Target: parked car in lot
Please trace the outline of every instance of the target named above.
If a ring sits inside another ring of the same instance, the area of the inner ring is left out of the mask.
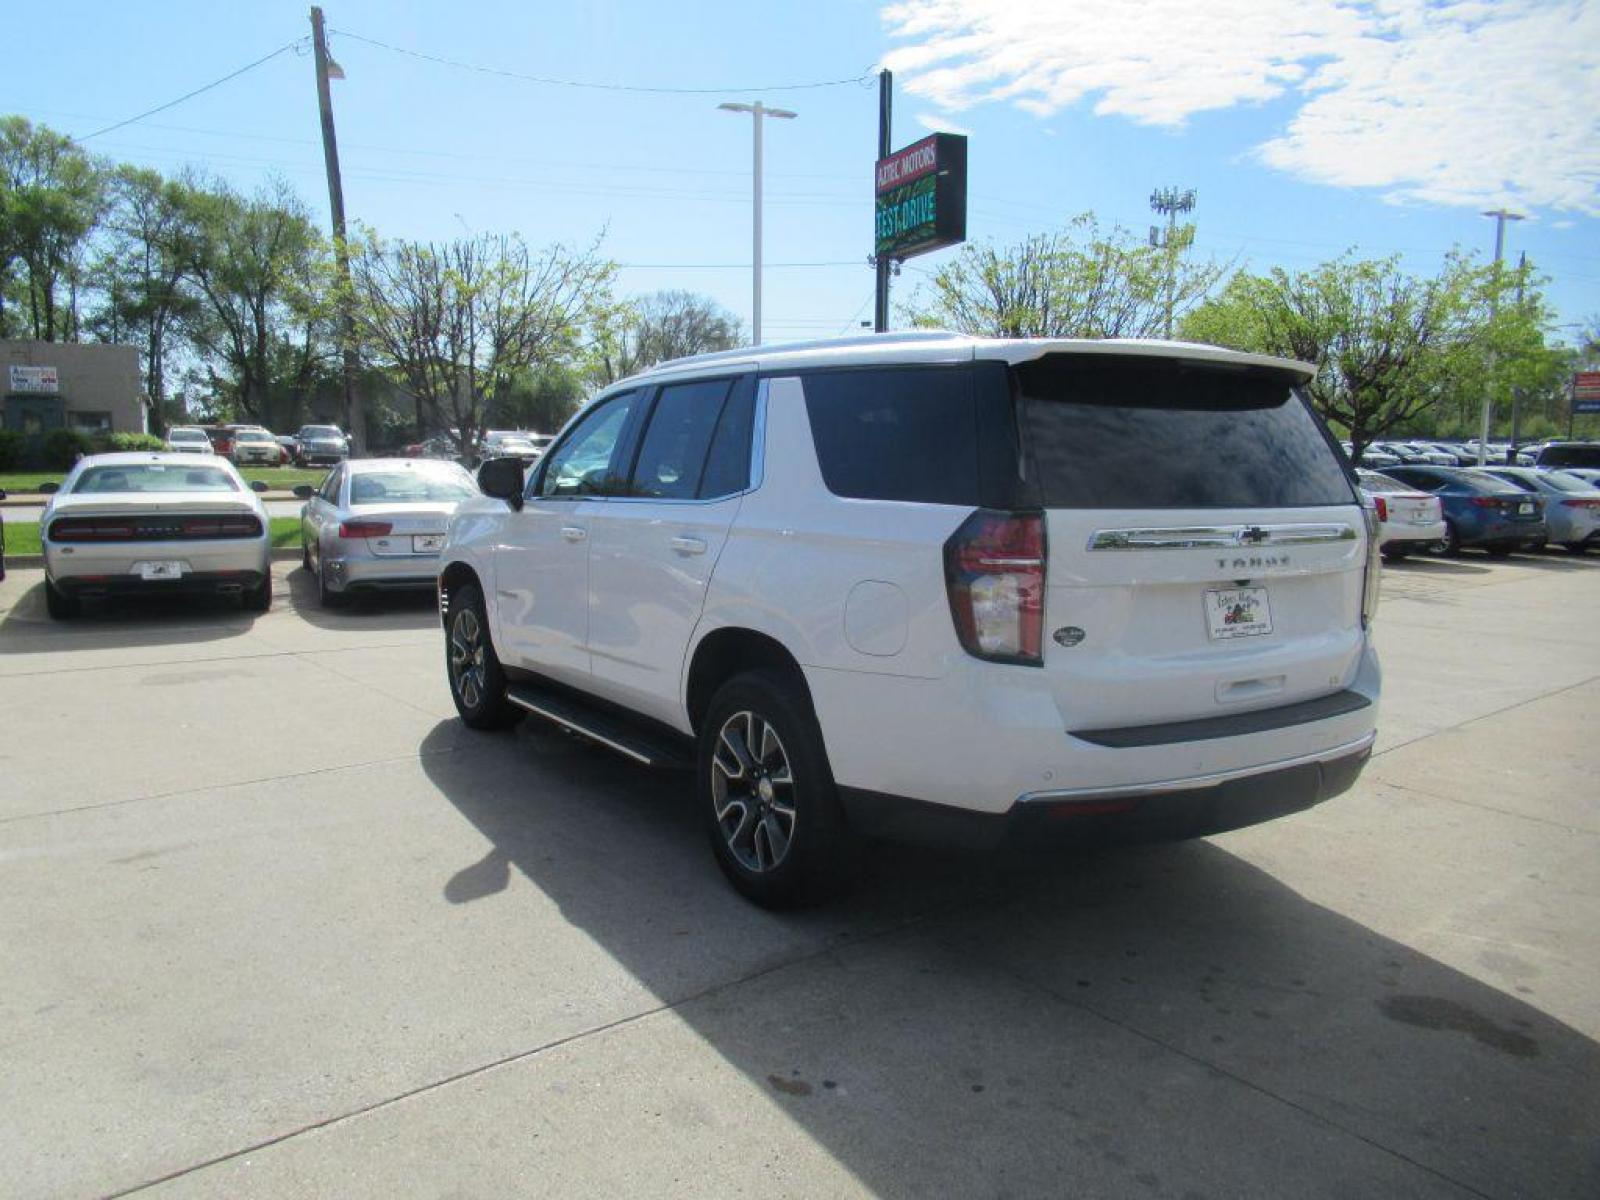
[[[305,425],[296,433],[297,461],[303,467],[318,465],[334,465],[349,457],[349,441],[338,427],[330,425]]]
[[[233,441],[232,430],[227,426],[200,426],[210,441],[213,453],[219,456],[231,459],[233,448]]]
[[[101,454],[84,457],[73,467],[41,512],[40,529],[45,565],[45,588],[48,613],[57,620],[78,614],[84,599],[136,593],[217,593],[237,596],[247,608],[265,612],[271,601],[269,518],[255,491],[225,459],[162,452]]]
[[[278,443],[280,455],[279,465],[289,465],[295,463],[298,452],[298,443],[295,435],[276,435],[274,440]]]
[[[391,590],[431,589],[437,586],[438,561],[449,518],[461,501],[480,495],[467,471],[452,463],[401,458],[352,460],[333,469],[317,490],[304,485],[293,489],[305,502],[301,516],[303,564],[316,575],[320,603],[325,607],[339,607],[355,596]]]
[[[1372,745],[1380,674],[1369,636],[1379,577],[1375,527],[1302,390],[1310,365],[1206,347],[1130,341],[988,340],[927,332],[748,350],[671,362],[609,388],[568,425],[530,474],[518,459],[492,459],[478,470],[484,497],[462,505],[452,521],[439,584],[449,686],[463,721],[487,729],[533,712],[644,763],[693,761],[697,799],[717,861],[737,890],[763,904],[789,903],[827,879],[842,839],[853,832],[981,846],[1067,830],[1187,837],[1268,819],[1336,795],[1355,780]]]
[[[1569,468],[1557,468],[1564,473],[1579,479],[1595,487],[1600,488],[1600,468],[1567,467]]]
[[[1440,498],[1446,526],[1445,550],[1454,556],[1464,548],[1479,548],[1496,557],[1504,557],[1520,549],[1539,549],[1549,539],[1544,517],[1544,501],[1481,469],[1420,466],[1401,466],[1386,470],[1384,474]]]
[[[525,466],[531,466],[541,455],[542,449],[534,443],[530,437],[518,431],[491,431],[486,432],[480,453],[480,461],[498,457],[515,456],[521,458]]]
[[[238,465],[279,466],[281,461],[281,451],[275,436],[263,427],[239,424],[229,426],[233,440],[232,460]]]
[[[213,454],[211,440],[204,429],[197,426],[174,426],[169,429],[165,438],[165,448],[168,452],[207,455]]]
[[[1557,442],[1542,447],[1535,459],[1535,465],[1548,468],[1600,468],[1600,442]]]
[[[1573,553],[1582,554],[1600,544],[1600,493],[1592,483],[1564,471],[1521,467],[1485,468],[1491,474],[1514,485],[1522,490],[1542,497],[1550,541],[1562,545]]]
[[[1412,553],[1430,550],[1445,543],[1446,531],[1440,499],[1384,474],[1358,469],[1358,480],[1365,497],[1372,506],[1379,523],[1380,551],[1388,561],[1399,561]]]

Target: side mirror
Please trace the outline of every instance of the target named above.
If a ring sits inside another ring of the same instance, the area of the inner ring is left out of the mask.
[[[478,486],[485,495],[503,500],[514,509],[521,509],[524,486],[524,466],[520,458],[512,456],[489,459],[483,462],[477,472]]]
[[[267,484],[260,480],[250,481],[250,486],[253,491],[257,493],[264,493],[269,490]]]
[[[0,500],[4,500],[8,498],[6,491],[4,489],[0,489]]]
[[[54,481],[49,481],[40,484],[38,489],[41,494],[54,494],[59,490],[60,484]]]
[[[297,498],[304,500],[310,500],[315,494],[315,490],[309,485],[305,484],[295,485],[291,493]]]

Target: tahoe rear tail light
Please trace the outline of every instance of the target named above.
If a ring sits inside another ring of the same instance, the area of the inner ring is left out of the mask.
[[[945,543],[944,555],[948,597],[956,632],[963,648],[971,655],[990,661],[1041,666],[1046,561],[1047,557],[1043,513],[1011,513],[982,509],[973,513]]]
[[[1379,600],[1381,572],[1381,561],[1379,519],[1376,513],[1364,510],[1363,514],[1367,533],[1367,542],[1361,604],[1361,621],[1363,629],[1369,629],[1374,619]]]
[[[392,523],[372,520],[355,520],[342,522],[339,527],[339,538],[353,540],[387,536],[392,532]]]

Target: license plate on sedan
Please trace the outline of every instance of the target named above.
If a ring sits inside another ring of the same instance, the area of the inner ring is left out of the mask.
[[[417,553],[437,553],[442,549],[446,536],[442,534],[413,535],[413,550]]]
[[[1209,637],[1215,641],[1270,634],[1272,630],[1267,590],[1263,587],[1208,590],[1205,594],[1205,608]]]
[[[1534,507],[1531,502],[1523,502],[1518,505],[1518,511],[1519,515],[1528,515],[1533,513]]]
[[[182,562],[165,560],[163,561],[142,561],[134,564],[134,569],[143,581],[178,580],[182,578]]]

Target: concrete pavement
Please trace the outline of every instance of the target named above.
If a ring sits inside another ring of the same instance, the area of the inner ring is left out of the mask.
[[[427,601],[323,614],[302,571],[280,563],[274,611],[256,618],[218,606],[128,607],[63,626],[47,622],[34,570],[0,584],[0,1195],[627,1195],[1392,1196],[1591,1197],[1600,1191],[1600,749],[1600,560],[1467,558],[1387,568],[1379,625],[1387,675],[1380,750],[1356,791],[1310,813],[1199,843],[1063,857],[972,858],[880,850],[853,894],[815,912],[777,917],[740,902],[715,873],[682,779],[652,775],[530,721],[510,735],[475,735],[452,719],[436,620]]]

